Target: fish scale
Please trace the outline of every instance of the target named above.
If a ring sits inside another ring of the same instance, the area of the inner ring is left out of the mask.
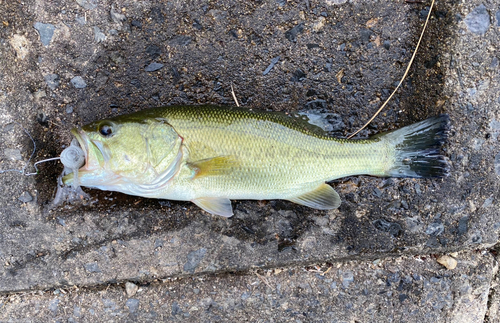
[[[296,184],[314,181],[326,181],[364,171],[382,173],[384,168],[383,145],[379,140],[357,140],[349,141],[320,135],[303,125],[303,121],[288,117],[290,121],[274,113],[264,114],[268,118],[262,118],[262,114],[238,110],[191,109],[186,114],[193,114],[200,117],[188,118],[178,110],[166,109],[163,116],[185,141],[188,147],[196,147],[192,157],[196,159],[203,159],[221,155],[233,155],[241,157],[242,166],[236,173],[244,176],[253,175],[248,180],[256,179],[250,189],[257,189],[263,183],[259,175],[268,179],[274,179],[269,182],[279,184],[275,189],[285,183]],[[193,126],[193,121],[197,119],[201,121],[201,125]],[[248,183],[237,182],[238,187]]]

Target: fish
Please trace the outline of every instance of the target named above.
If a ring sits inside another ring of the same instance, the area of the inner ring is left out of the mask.
[[[260,111],[245,108],[204,105],[199,106],[169,106],[150,109],[97,121],[71,130],[84,154],[85,162],[82,167],[62,178],[65,185],[75,184],[91,188],[150,198],[190,201],[209,213],[226,217],[233,216],[231,200],[267,200],[282,199],[315,209],[326,210],[338,208],[341,203],[340,195],[326,182],[347,176],[368,175],[381,177],[426,178],[448,176],[449,164],[442,152],[442,147],[446,140],[449,126],[449,118],[445,113],[393,131],[378,134],[367,139],[346,139],[330,137],[320,128],[310,124],[302,117],[284,113]]]

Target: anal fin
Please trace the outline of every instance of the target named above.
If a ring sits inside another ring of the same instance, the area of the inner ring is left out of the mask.
[[[294,198],[289,199],[289,201],[312,208],[322,210],[335,209],[339,207],[341,203],[340,197],[336,191],[332,187],[325,183],[324,183],[314,190],[301,195]]]
[[[228,198],[214,197],[208,197],[204,198],[198,198],[191,201],[204,210],[212,214],[218,215],[226,217],[231,217],[233,214],[231,202]]]

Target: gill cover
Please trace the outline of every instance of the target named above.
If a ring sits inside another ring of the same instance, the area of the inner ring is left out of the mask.
[[[146,189],[151,185],[157,189],[165,186],[178,170],[182,154],[181,149],[182,139],[168,123],[161,119],[147,119],[139,121],[120,121],[119,118],[95,122],[85,126],[81,129],[73,129],[72,131],[85,153],[85,165],[78,172],[80,185],[98,188],[104,190],[112,190],[137,195],[141,190]],[[64,183],[71,182],[73,176],[64,177]]]

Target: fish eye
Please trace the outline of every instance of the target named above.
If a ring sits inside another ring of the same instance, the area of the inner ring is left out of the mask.
[[[113,134],[113,128],[112,124],[106,122],[104,123],[99,124],[98,128],[98,132],[104,137],[111,137]]]

